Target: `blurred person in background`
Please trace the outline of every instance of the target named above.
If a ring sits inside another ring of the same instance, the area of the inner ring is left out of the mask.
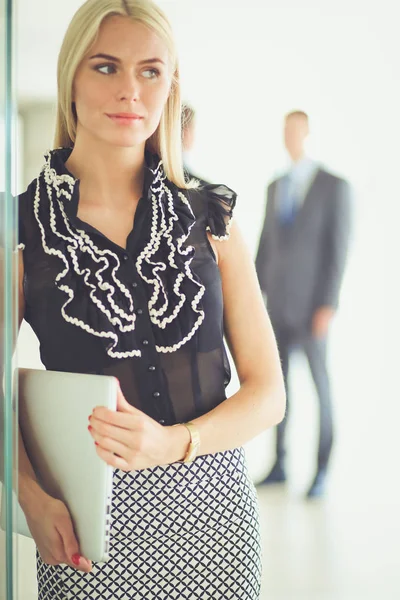
[[[256,268],[261,289],[266,297],[268,309],[278,344],[288,397],[286,418],[276,427],[276,457],[271,471],[260,484],[283,483],[287,480],[285,438],[289,406],[288,387],[289,362],[291,351],[294,347],[299,347],[305,352],[315,386],[319,403],[319,441],[315,476],[307,493],[308,498],[322,496],[325,491],[326,477],[333,444],[333,426],[331,389],[327,364],[327,350],[330,327],[338,307],[340,290],[347,258],[350,232],[350,186],[345,180],[334,175],[326,170],[316,161],[306,155],[305,143],[309,133],[309,116],[300,110],[286,114],[284,126],[285,147],[291,159],[291,166],[285,175],[275,180],[268,186],[266,214],[256,258]]]
[[[192,106],[185,101],[182,105],[181,119],[182,133],[182,144],[184,167],[185,178],[188,182],[194,179],[198,181],[201,186],[208,185],[209,182],[199,177],[193,173],[188,165],[188,157],[193,148],[195,143],[196,123],[196,117],[195,112]]]

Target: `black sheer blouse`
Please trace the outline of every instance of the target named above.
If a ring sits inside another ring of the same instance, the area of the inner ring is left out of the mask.
[[[19,198],[19,247],[23,249],[24,271],[25,318],[39,338],[41,359],[46,368],[52,370],[112,375],[118,378],[127,401],[164,425],[192,419],[212,409],[226,398],[225,389],[230,379],[230,370],[223,340],[223,301],[220,274],[207,234],[208,229],[216,239],[227,239],[237,194],[223,185],[207,185],[196,190],[182,191],[166,179],[161,162],[157,156],[147,153],[143,194],[138,204],[132,230],[127,239],[126,249],[115,244],[93,227],[78,218],[79,183],[64,166],[72,149],[59,149],[48,154],[42,172]]]

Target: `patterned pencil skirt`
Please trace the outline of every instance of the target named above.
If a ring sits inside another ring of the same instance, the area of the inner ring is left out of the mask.
[[[167,466],[132,472],[114,471],[114,482],[110,558],[107,563],[95,563],[91,574],[79,572],[67,566],[52,566],[44,564],[38,555],[37,565],[39,600],[170,600],[259,600],[261,572],[261,554],[257,498],[255,489],[249,477],[243,449],[239,449],[198,457],[192,464],[175,463]]]

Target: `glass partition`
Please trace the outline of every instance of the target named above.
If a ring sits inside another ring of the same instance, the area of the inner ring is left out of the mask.
[[[259,485],[275,459],[275,429],[266,431],[245,446],[250,474],[257,486],[261,516],[264,575],[261,599],[350,600],[400,597],[399,544],[400,533],[398,469],[400,404],[397,397],[397,334],[400,328],[396,293],[400,236],[397,193],[400,87],[397,68],[400,46],[394,2],[364,3],[354,0],[338,3],[250,0],[244,4],[227,0],[155,0],[172,22],[179,51],[183,99],[195,109],[196,136],[184,159],[188,168],[204,180],[227,185],[239,193],[235,216],[251,254],[256,255],[266,208],[266,189],[291,166],[284,144],[284,115],[293,110],[304,110],[311,117],[307,154],[330,172],[349,181],[354,191],[354,227],[340,305],[330,336],[329,357],[334,403],[335,444],[325,497],[312,501],[304,497],[315,470],[319,428],[318,399],[306,357],[294,351],[290,369],[290,412],[288,430],[287,484],[274,489]],[[15,534],[16,508],[13,494],[16,453],[11,381],[13,365],[42,369],[38,339],[26,321],[22,323],[18,343],[18,364],[13,356],[17,327],[16,290],[16,194],[23,191],[41,171],[44,153],[54,146],[57,56],[69,21],[85,0],[0,0],[0,491],[6,532],[0,526],[0,600],[37,600],[35,542]],[[228,397],[239,389],[240,381],[234,369]]]
[[[0,465],[1,511],[2,517],[0,525],[0,600],[11,600],[17,597],[16,583],[17,563],[17,541],[13,528],[16,505],[13,489],[16,489],[15,467],[17,459],[16,445],[15,416],[12,398],[12,361],[17,329],[16,288],[17,259],[16,246],[16,204],[13,199],[16,194],[15,180],[16,108],[14,93],[14,62],[13,58],[14,32],[14,18],[15,3],[10,0],[0,0],[0,369],[1,375],[0,398]]]

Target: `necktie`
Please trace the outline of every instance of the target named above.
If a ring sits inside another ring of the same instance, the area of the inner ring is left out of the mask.
[[[293,184],[291,180],[289,175],[285,175],[281,182],[279,198],[279,220],[282,225],[291,225],[293,222],[296,215],[297,209],[297,200]]]

